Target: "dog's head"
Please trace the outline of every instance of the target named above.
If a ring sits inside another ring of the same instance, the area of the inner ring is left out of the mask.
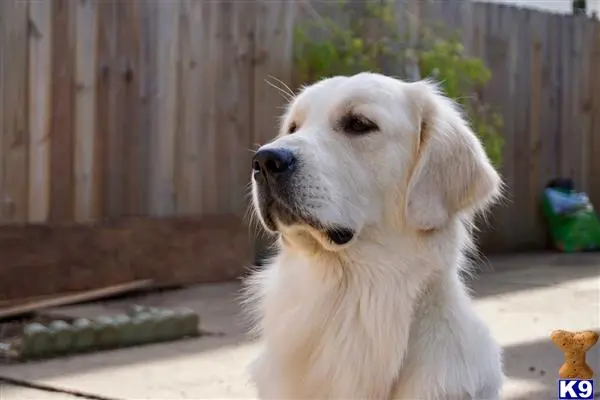
[[[271,142],[261,147],[254,156],[252,177],[254,206],[263,225],[270,231],[278,231],[292,240],[295,235],[309,235],[327,249],[337,250],[347,246],[366,229],[410,229],[421,231],[440,229],[458,214],[481,210],[499,194],[500,178],[490,163],[481,144],[450,100],[441,95],[434,85],[425,81],[409,83],[374,73],[362,73],[351,77],[336,77],[323,80],[304,89],[290,104],[282,120],[280,134]]]

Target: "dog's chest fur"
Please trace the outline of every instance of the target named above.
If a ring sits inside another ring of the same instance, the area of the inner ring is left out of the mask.
[[[271,393],[261,393],[261,397],[290,398],[354,398],[358,397],[387,398],[391,389],[388,381],[399,371],[404,356],[402,343],[395,347],[396,342],[408,337],[410,322],[406,317],[412,312],[406,308],[414,303],[422,282],[428,275],[426,267],[408,274],[403,268],[377,265],[377,258],[367,265],[353,264],[350,270],[339,261],[325,260],[309,265],[303,258],[283,254],[274,265],[257,275],[263,292],[261,329],[266,348],[253,368],[256,381],[269,380],[263,387],[272,389],[275,381],[279,387]],[[368,364],[369,371],[362,370]]]
[[[264,344],[263,351],[250,368],[261,398],[311,398],[366,399],[409,398],[425,388],[430,394],[423,397],[429,399],[439,398],[438,389],[455,387],[456,393],[461,394],[465,384],[467,392],[473,394],[486,384],[477,376],[472,376],[472,382],[465,382],[462,376],[471,367],[465,364],[471,357],[468,348],[457,347],[461,342],[472,343],[472,335],[479,335],[484,346],[488,346],[486,332],[478,332],[481,325],[470,310],[467,296],[459,294],[459,298],[446,298],[456,293],[454,288],[447,293],[440,292],[435,284],[426,302],[420,299],[424,287],[444,277],[430,263],[404,257],[390,257],[391,249],[384,253],[386,260],[404,260],[402,265],[385,265],[384,260],[373,257],[367,265],[352,261],[351,269],[332,259],[309,263],[302,257],[284,253],[269,267],[255,275],[250,286],[253,295],[258,297],[259,326]],[[457,305],[449,317],[465,318],[455,338],[456,327],[440,311],[445,301],[452,301]],[[448,354],[448,363],[438,357],[443,352]],[[415,314],[420,324],[411,323]],[[490,368],[494,369],[496,360],[491,361]],[[480,350],[475,350],[472,355],[476,357]],[[482,371],[482,377],[489,371]]]

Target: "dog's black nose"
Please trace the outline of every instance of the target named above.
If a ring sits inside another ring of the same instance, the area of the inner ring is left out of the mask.
[[[265,176],[274,178],[291,171],[295,164],[295,159],[294,155],[290,150],[284,149],[264,149],[258,151],[253,158],[253,171],[255,175],[261,174]]]

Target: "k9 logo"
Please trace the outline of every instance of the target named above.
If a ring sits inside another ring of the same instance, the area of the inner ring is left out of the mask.
[[[558,380],[558,400],[573,400],[594,399],[594,381],[592,380],[560,379],[562,380]]]

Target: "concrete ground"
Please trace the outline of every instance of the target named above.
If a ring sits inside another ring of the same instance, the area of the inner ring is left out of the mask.
[[[215,285],[202,285],[181,290],[149,295],[138,298],[64,308],[60,312],[87,316],[120,311],[131,303],[161,306],[188,306],[197,310],[202,317],[202,328],[214,334],[201,338],[19,365],[0,365],[0,376],[60,390],[78,391],[81,396],[100,399],[214,399],[255,398],[255,393],[243,371],[256,346],[245,339],[236,297],[238,288],[236,283]],[[507,380],[502,399],[545,400],[555,398],[557,372],[562,362],[562,355],[549,340],[549,333],[555,329],[575,330],[600,329],[600,254],[567,255],[547,254],[494,258],[487,262],[481,274],[471,282],[476,307],[504,348]],[[69,394],[52,392],[0,382],[0,400],[44,400],[77,399]],[[600,343],[588,355],[588,363],[600,374]]]

